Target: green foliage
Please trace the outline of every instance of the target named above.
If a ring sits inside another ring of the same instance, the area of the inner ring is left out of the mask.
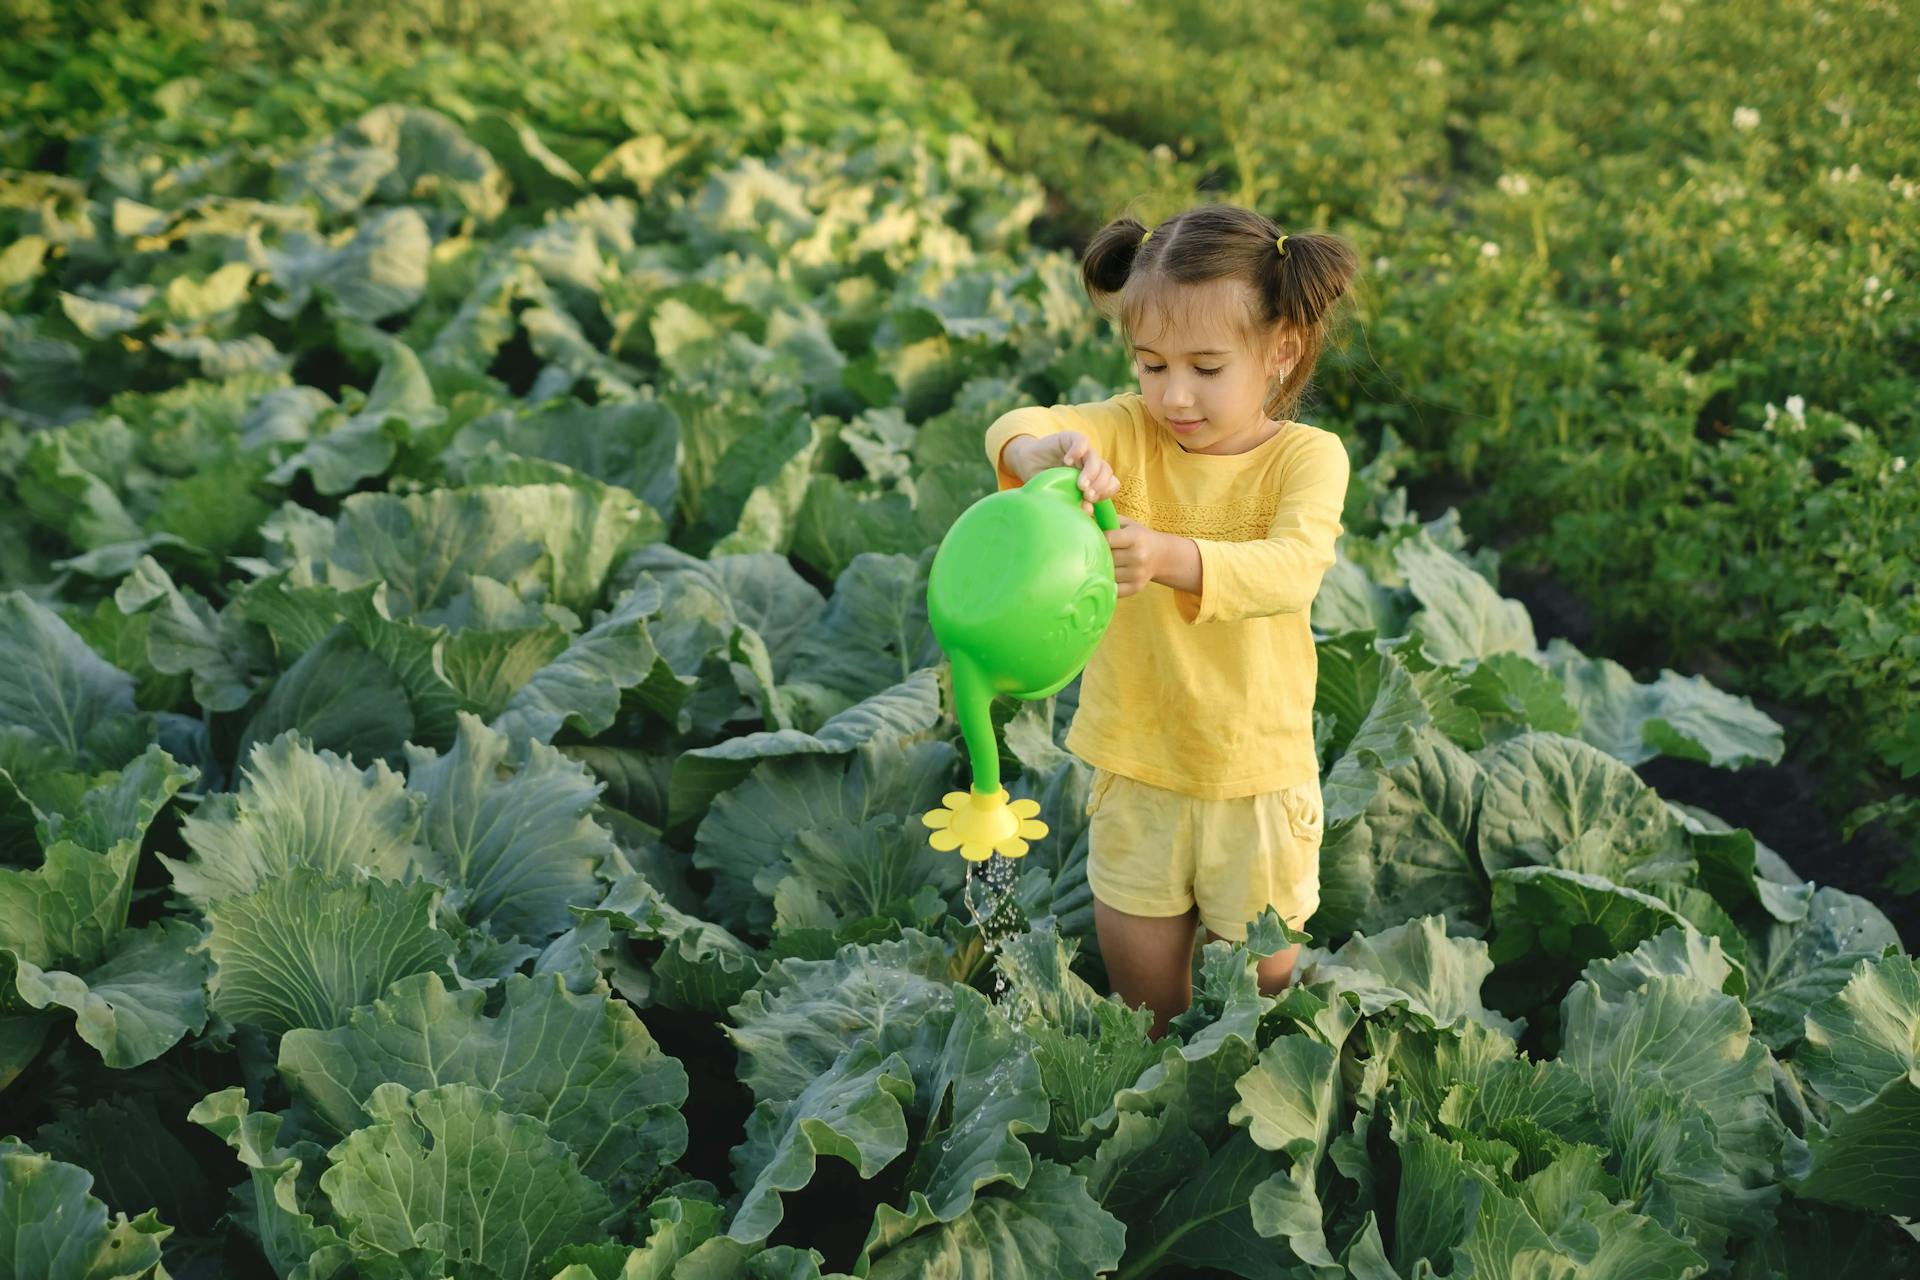
[[[1632,767],[1663,753],[1726,767],[1781,758],[1783,729],[1745,699],[1669,670],[1651,681],[1537,633],[1455,521],[1409,517],[1396,433],[1359,448],[1340,560],[1315,604],[1326,831],[1323,898],[1289,991],[1260,994],[1258,958],[1304,939],[1270,912],[1202,954],[1192,1007],[1152,1042],[1149,1014],[1097,993],[1083,765],[1062,748],[1078,693],[997,711],[1010,789],[1037,802],[1052,834],[1013,868],[1002,943],[983,950],[963,865],[929,853],[914,819],[963,779],[942,659],[925,620],[925,571],[941,531],[992,484],[979,435],[1013,405],[1108,396],[1126,367],[1078,298],[1071,258],[1031,247],[1045,193],[996,167],[976,108],[920,78],[870,27],[763,2],[579,7],[534,41],[486,5],[417,9],[298,51],[251,25],[298,15],[323,42],[348,7],[289,3],[221,13],[171,8],[85,35],[47,11],[59,75],[12,48],[28,107],[0,136],[0,815],[0,1096],[17,1131],[0,1143],[0,1250],[21,1274],[533,1277],[1285,1274],[1761,1275],[1816,1256],[1835,1276],[1912,1268],[1912,1198],[1914,966],[1872,904],[1805,881],[1746,832],[1658,797]],[[1305,166],[1341,201],[1381,188],[1386,137],[1438,101],[1430,88]],[[1170,95],[1111,112],[1105,134],[1208,123]],[[1230,47],[1242,15],[1230,6],[1195,27],[1200,47]],[[1373,47],[1330,43],[1323,55],[1359,75]],[[1865,437],[1817,417],[1842,456]],[[1451,163],[1415,146],[1397,164]]]
[[[1914,382],[1920,143],[1904,14],[1874,0],[1768,10],[1644,0],[1534,12],[1516,6],[1305,3],[1280,13],[1248,0],[1189,6],[847,1],[926,69],[973,90],[1010,165],[1041,177],[1060,202],[1047,238],[1070,245],[1129,208],[1151,223],[1203,197],[1246,203],[1281,222],[1346,234],[1367,262],[1353,296],[1360,334],[1322,363],[1322,417],[1368,435],[1391,427],[1416,450],[1415,473],[1468,481],[1467,523],[1519,563],[1549,568],[1590,604],[1600,648],[1716,670],[1735,690],[1796,708],[1796,755],[1820,763],[1822,800],[1847,831],[1877,819],[1916,851],[1898,887],[1920,887],[1920,809],[1911,798],[1920,660],[1914,519],[1920,439]]]

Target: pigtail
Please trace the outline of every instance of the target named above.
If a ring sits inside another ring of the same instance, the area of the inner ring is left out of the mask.
[[[1284,420],[1298,413],[1312,385],[1313,374],[1329,337],[1329,315],[1347,292],[1357,272],[1359,259],[1348,242],[1339,236],[1313,232],[1285,233],[1283,255],[1276,246],[1268,255],[1271,269],[1267,275],[1269,314],[1289,327],[1299,345],[1299,357],[1270,390],[1265,406],[1269,416]]]
[[[1136,262],[1140,258],[1147,229],[1139,220],[1130,216],[1123,216],[1109,223],[1094,235],[1081,262],[1081,281],[1090,299],[1102,313],[1109,311],[1112,299],[1124,288]]]
[[[1342,237],[1312,232],[1286,234],[1284,256],[1277,247],[1273,253],[1269,284],[1273,312],[1284,321],[1301,329],[1316,329],[1346,293],[1358,270],[1358,258],[1349,244]]]

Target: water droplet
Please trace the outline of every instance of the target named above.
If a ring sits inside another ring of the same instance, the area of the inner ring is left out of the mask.
[[[970,916],[981,931],[984,948],[989,955],[1003,949],[1004,941],[1014,933],[1018,916],[1014,910],[1015,872],[1012,859],[994,853],[982,864],[968,863],[964,895]],[[997,1005],[1004,999],[1010,986],[1004,972],[996,963],[992,997]],[[975,865],[981,869],[976,893]]]

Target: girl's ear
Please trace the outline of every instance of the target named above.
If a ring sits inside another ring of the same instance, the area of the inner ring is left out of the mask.
[[[1280,376],[1283,370],[1290,370],[1299,358],[1300,340],[1284,325],[1276,330],[1268,347],[1266,371],[1269,378]]]

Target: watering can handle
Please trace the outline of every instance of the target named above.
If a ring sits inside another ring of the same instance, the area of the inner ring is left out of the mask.
[[[1119,527],[1119,520],[1111,499],[1102,499],[1094,503],[1093,514],[1100,529],[1104,531],[1109,531]]]

